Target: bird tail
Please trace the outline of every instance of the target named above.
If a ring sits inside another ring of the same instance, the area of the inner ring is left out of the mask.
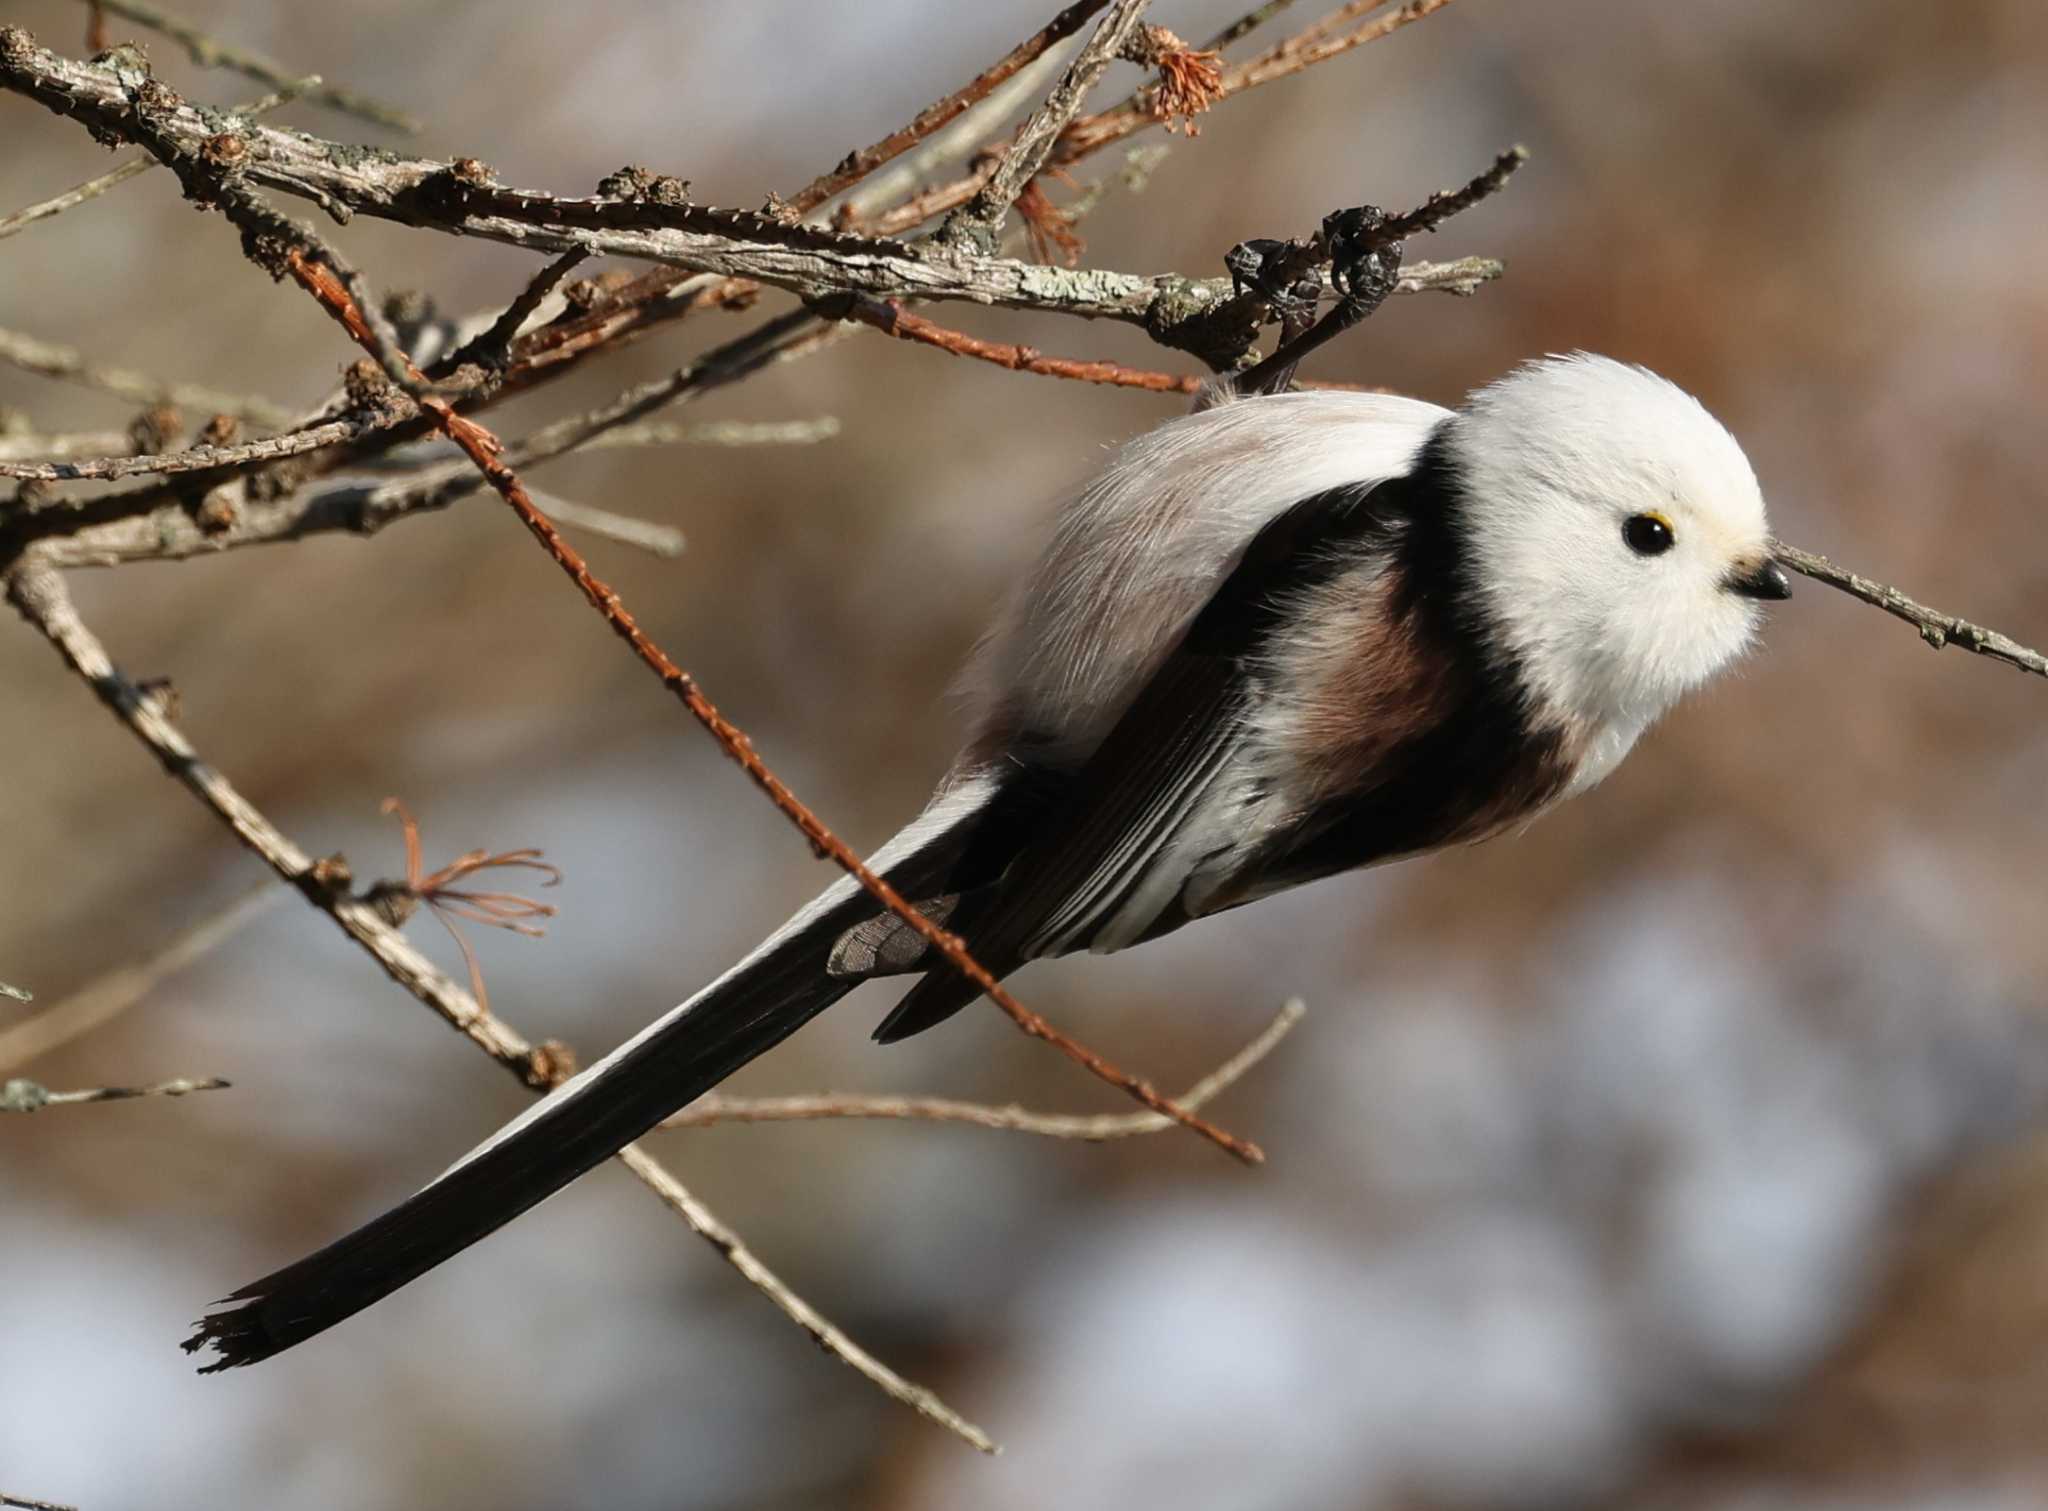
[[[846,931],[874,915],[876,905],[848,878],[836,884],[724,976],[542,1100],[414,1196],[330,1245],[233,1293],[226,1301],[239,1304],[203,1317],[182,1347],[189,1353],[210,1345],[218,1355],[201,1373],[258,1362],[310,1338],[402,1287],[539,1203],[774,1046],[858,985],[861,978],[828,971],[833,945]],[[948,792],[874,860],[893,880],[913,886],[952,864],[988,794],[970,788]]]

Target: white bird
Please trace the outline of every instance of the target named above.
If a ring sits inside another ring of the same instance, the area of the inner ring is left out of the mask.
[[[975,731],[929,805],[871,863],[999,977],[1038,957],[1126,948],[1257,898],[1342,871],[1494,835],[1601,781],[1664,710],[1733,661],[1755,637],[1762,600],[1788,597],[1789,579],[1771,557],[1761,490],[1738,443],[1696,400],[1647,370],[1584,354],[1528,363],[1449,410],[1406,398],[1323,390],[1238,398],[1172,421],[1129,443],[1067,503],[1051,542],[974,660]],[[209,1371],[256,1361],[303,1341],[421,1275],[545,1199],[877,975],[924,973],[876,1030],[885,1043],[925,1030],[972,1001],[979,992],[849,878],[837,882],[730,971],[543,1100],[417,1194],[339,1241],[235,1293],[184,1345],[218,1350]]]

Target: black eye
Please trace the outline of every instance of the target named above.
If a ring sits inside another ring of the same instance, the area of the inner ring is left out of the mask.
[[[1631,516],[1625,521],[1623,530],[1624,540],[1630,548],[1640,555],[1651,556],[1662,554],[1674,544],[1674,535],[1669,523],[1662,515],[1647,513]]]

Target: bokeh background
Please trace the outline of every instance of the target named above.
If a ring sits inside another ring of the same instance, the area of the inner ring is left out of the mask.
[[[1180,1134],[1094,1147],[949,1127],[835,1123],[664,1134],[658,1152],[851,1334],[991,1428],[1007,1451],[983,1461],[827,1360],[619,1170],[607,1168],[423,1283],[265,1368],[201,1381],[175,1345],[204,1302],[383,1209],[519,1108],[520,1090],[288,896],[104,1028],[9,1072],[68,1087],[219,1073],[233,1091],[0,1120],[0,1489],[88,1506],[447,1507],[2021,1507],[2048,1497],[2048,1057],[2043,696],[2036,686],[1806,584],[1743,670],[1674,714],[1605,788],[1510,841],[1316,886],[1121,957],[1033,967],[1021,995],[1121,1060],[1186,1085],[1299,994],[1310,1016],[1217,1110],[1273,1156],[1255,1175]],[[1241,237],[1301,233],[1339,204],[1407,205],[1521,140],[1535,156],[1514,186],[1415,253],[1503,255],[1510,273],[1474,300],[1397,299],[1316,368],[1447,402],[1526,355],[1580,346],[1651,364],[1700,394],[1748,445],[1783,533],[2036,643],[2046,640],[2048,373],[2048,12],[2032,0],[1720,0],[1710,5],[1464,0],[1378,44],[1227,106],[1085,227],[1102,266],[1208,273]],[[82,610],[131,674],[173,676],[194,742],[302,843],[373,876],[401,868],[387,793],[422,816],[430,863],[472,846],[540,845],[566,872],[547,940],[479,939],[497,1009],[594,1054],[694,989],[828,879],[800,842],[620,648],[492,500],[385,531],[72,579]],[[699,405],[693,418],[839,418],[840,436],[813,448],[598,453],[536,474],[548,492],[681,526],[690,549],[672,562],[589,541],[597,566],[841,832],[873,845],[920,803],[959,734],[948,680],[1067,487],[1110,445],[1183,403],[1014,375],[865,334]],[[625,161],[687,176],[703,202],[754,205],[894,126],[1042,21],[1046,3],[271,4],[184,0],[208,29],[414,108],[428,153],[480,155],[508,182],[580,192]],[[56,1003],[225,909],[263,874],[19,624],[0,626],[0,975]],[[353,356],[307,299],[262,278],[160,172],[0,246],[0,324],[145,370],[310,404]],[[865,1039],[891,994],[872,988],[742,1076],[739,1090],[918,1090],[1082,1111],[1115,1101],[984,1009],[886,1053]],[[337,236],[379,286],[423,289],[454,313],[501,304],[533,267],[515,251],[358,221]],[[0,207],[56,193],[109,161],[75,126],[0,99]],[[703,315],[496,416],[510,434],[670,368],[748,317]],[[948,308],[943,319],[1059,353],[1160,361],[1133,332]],[[0,400],[43,430],[121,428],[133,406],[0,368]],[[78,52],[81,6],[8,0],[4,17]],[[223,103],[258,91],[149,45],[176,86]],[[1198,37],[1241,5],[1162,0],[1152,17]],[[279,119],[352,140],[375,133],[302,104]]]

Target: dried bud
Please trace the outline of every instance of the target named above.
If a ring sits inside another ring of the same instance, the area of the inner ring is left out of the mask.
[[[338,853],[315,861],[309,869],[307,876],[312,883],[330,893],[345,892],[352,884],[352,871],[344,855]]]
[[[152,677],[136,683],[136,689],[150,710],[163,719],[174,721],[180,716],[182,709],[181,698],[170,677]]]
[[[549,1039],[534,1045],[528,1056],[527,1072],[530,1083],[541,1088],[551,1088],[559,1085],[574,1075],[577,1069],[576,1055],[571,1047],[559,1040]]]
[[[601,198],[635,201],[648,198],[652,187],[659,177],[645,167],[628,164],[598,181],[597,192]]]
[[[228,172],[240,168],[249,157],[249,146],[244,138],[232,132],[221,132],[205,139],[201,144],[200,153],[202,160],[217,171]]]
[[[217,413],[208,419],[197,438],[199,445],[218,447],[232,446],[239,438],[241,421],[235,416],[224,413]]]
[[[345,393],[351,407],[358,409],[374,408],[381,404],[388,395],[392,385],[388,376],[376,362],[367,357],[352,363],[344,372],[343,379]]]
[[[207,494],[194,513],[195,522],[206,535],[217,535],[230,529],[238,522],[239,512],[229,491],[225,489],[215,489]]]
[[[144,411],[131,422],[128,436],[137,454],[160,455],[174,449],[183,431],[183,419],[176,408],[163,403]]]
[[[153,77],[143,81],[134,91],[134,101],[139,110],[155,112],[168,112],[176,110],[184,103],[179,94]]]

